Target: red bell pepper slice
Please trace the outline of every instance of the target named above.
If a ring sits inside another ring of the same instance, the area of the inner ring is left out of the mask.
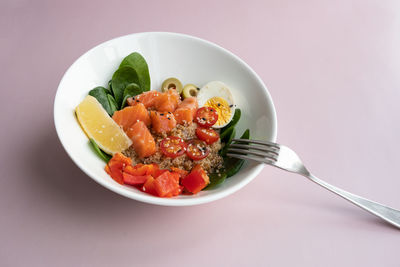
[[[142,189],[142,191],[155,196],[159,196],[158,195],[155,189],[155,179],[152,177],[150,177],[144,184],[141,189]]]
[[[182,184],[186,189],[187,190],[192,193],[195,194],[199,192],[208,185],[209,181],[209,178],[207,174],[202,168],[200,165],[196,165],[188,175],[182,180]]]
[[[163,197],[170,197],[174,196],[179,195],[180,191],[179,182],[179,174],[166,171],[155,179],[154,186],[158,196]]]
[[[141,185],[145,183],[148,179],[152,177],[151,175],[141,175],[143,176],[132,175],[126,172],[123,172],[123,181],[125,184],[134,185]]]
[[[132,161],[131,158],[129,158],[120,153],[116,153],[110,160],[107,165],[106,164],[105,170],[115,181],[121,184],[123,184],[123,176],[122,172],[126,167],[131,166]]]

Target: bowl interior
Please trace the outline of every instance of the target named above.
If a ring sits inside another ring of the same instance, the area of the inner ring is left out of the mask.
[[[55,99],[54,110],[55,126],[61,142],[73,161],[88,175],[99,183],[113,191],[130,198],[150,203],[164,205],[191,205],[203,203],[215,200],[231,194],[252,180],[261,170],[263,165],[255,163],[246,163],[239,173],[227,180],[223,185],[213,190],[203,191],[193,196],[181,196],[170,199],[157,198],[141,192],[135,188],[120,185],[111,179],[104,171],[104,163],[91,149],[86,136],[80,127],[74,115],[74,109],[83,99],[90,89],[100,85],[106,87],[109,80],[123,58],[134,51],[141,53],[148,63],[151,77],[151,86],[154,91],[159,89],[163,80],[169,77],[176,77],[181,80],[183,84],[194,83],[200,87],[210,81],[220,80],[232,87],[235,102],[242,111],[242,117],[237,127],[237,137],[249,127],[252,138],[275,141],[276,135],[276,117],[274,107],[270,96],[264,84],[250,67],[237,57],[223,48],[201,39],[185,35],[172,33],[141,33],[120,37],[100,44],[83,55],[68,69],[60,83]]]

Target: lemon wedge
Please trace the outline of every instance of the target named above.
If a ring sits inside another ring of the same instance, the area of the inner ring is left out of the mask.
[[[121,152],[131,146],[132,142],[130,139],[120,127],[108,114],[99,102],[92,96],[88,95],[76,108],[76,116],[81,126],[88,137],[94,139],[100,148],[105,152],[112,155],[118,152]]]

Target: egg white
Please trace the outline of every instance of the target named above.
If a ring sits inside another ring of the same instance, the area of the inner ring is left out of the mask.
[[[234,114],[235,108],[233,95],[232,95],[231,91],[227,85],[220,81],[213,81],[208,83],[200,89],[197,96],[198,102],[200,107],[204,106],[208,100],[214,97],[220,97],[226,100],[228,103],[230,107],[230,116],[229,120],[225,123],[221,125],[216,126],[215,124],[212,128],[221,128],[227,125],[232,119]]]

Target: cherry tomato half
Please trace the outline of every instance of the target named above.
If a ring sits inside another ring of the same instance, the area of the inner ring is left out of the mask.
[[[193,140],[192,140],[188,143],[186,151],[187,155],[193,160],[200,160],[206,157],[207,157],[210,152],[210,151],[205,142],[197,139]]]
[[[180,156],[184,154],[186,150],[186,144],[181,138],[174,136],[170,136],[165,138],[161,141],[160,146],[162,152],[165,156],[173,158]]]
[[[217,111],[213,108],[209,107],[202,107],[198,109],[195,116],[195,122],[201,127],[207,128],[212,126],[216,123],[218,119],[218,115]]]
[[[196,134],[199,139],[205,141],[208,145],[215,143],[219,138],[219,134],[214,130],[210,128],[203,128],[200,127],[196,128]]]

